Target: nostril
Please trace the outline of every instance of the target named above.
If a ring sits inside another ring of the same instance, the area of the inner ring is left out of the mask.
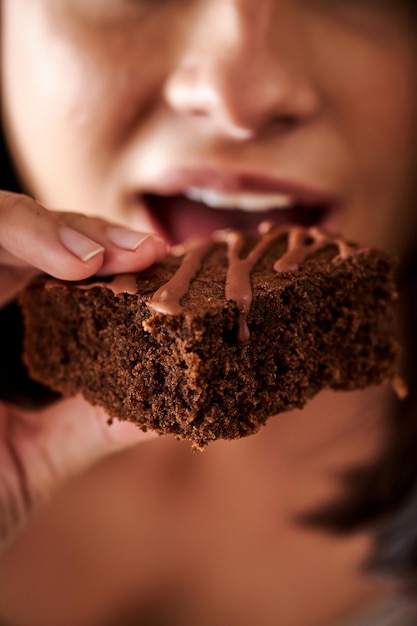
[[[276,128],[280,130],[289,130],[293,128],[299,124],[299,122],[295,116],[289,115],[283,115],[281,116],[277,115],[270,120],[269,125],[270,128]]]

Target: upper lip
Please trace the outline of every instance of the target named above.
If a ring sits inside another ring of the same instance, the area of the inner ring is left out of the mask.
[[[297,203],[314,206],[335,204],[335,199],[333,195],[325,191],[318,189],[311,185],[253,173],[237,173],[211,169],[204,170],[198,169],[177,169],[167,171],[160,174],[157,180],[144,185],[144,193],[168,196],[181,194],[191,188],[211,189],[223,192],[238,193],[267,194],[275,193],[289,196]]]

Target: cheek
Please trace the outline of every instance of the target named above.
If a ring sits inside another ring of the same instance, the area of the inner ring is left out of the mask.
[[[352,154],[358,166],[358,180],[366,210],[366,217],[361,217],[362,221],[367,220],[366,228],[373,233],[376,244],[393,251],[397,253],[408,245],[411,223],[407,212],[409,208],[408,198],[413,180],[417,153],[416,148],[417,128],[416,124],[417,92],[413,77],[416,73],[415,63],[411,67],[408,58],[399,61],[394,67],[389,63],[376,67],[363,82],[361,90],[350,98],[353,106],[345,108],[346,130],[346,141],[350,143]],[[362,98],[358,97],[362,92]]]
[[[342,110],[346,124],[346,141],[351,147],[353,155],[362,165],[364,174],[378,177],[383,172],[389,175],[389,179],[397,178],[400,180],[410,165],[415,151],[417,93],[413,78],[416,71],[415,65],[406,68],[400,61],[395,67],[379,66],[370,71],[369,75],[357,78],[352,76],[352,83],[346,94],[345,106]]]
[[[345,104],[341,109],[343,117],[341,124],[345,133],[345,139],[357,168],[357,180],[362,210],[358,218],[368,232],[372,232],[376,244],[396,251],[403,248],[409,235],[409,221],[404,213],[408,208],[407,197],[412,183],[416,159],[416,130],[417,92],[414,83],[415,65],[407,67],[405,59],[393,67],[389,62],[369,69],[369,73],[357,76],[357,85],[353,75],[351,86],[347,88]]]
[[[127,138],[133,126],[142,116],[150,101],[154,99],[164,75],[168,54],[164,54],[160,33],[140,36],[136,33],[113,33],[109,36],[102,32],[91,32],[74,25],[64,26],[45,16],[34,12],[33,19],[26,19],[17,29],[10,9],[9,22],[4,30],[3,53],[3,75],[5,110],[11,129],[12,138],[24,160],[44,157],[49,160],[66,151],[67,159],[74,151],[81,159],[83,154],[94,159],[96,164],[111,159],[114,153]],[[149,52],[158,45],[161,52],[157,57]]]
[[[350,33],[336,31],[337,36],[327,38],[325,50],[316,40],[316,70],[319,76],[327,118],[343,141],[351,162],[353,175],[345,196],[355,208],[345,214],[343,228],[346,234],[374,245],[397,251],[404,246],[409,235],[409,223],[404,212],[409,209],[405,200],[412,183],[416,163],[417,115],[417,56],[412,42],[404,36],[393,35],[389,40],[359,38]]]
[[[351,35],[328,41],[324,56],[319,58],[321,82],[325,100],[344,139],[346,145],[350,147],[353,157],[363,160],[363,166],[384,162],[388,155],[392,163],[393,150],[399,150],[401,155],[409,157],[412,144],[412,135],[415,131],[417,96],[417,56],[411,43],[403,36],[401,40],[391,46],[389,42],[368,40],[356,37]]]

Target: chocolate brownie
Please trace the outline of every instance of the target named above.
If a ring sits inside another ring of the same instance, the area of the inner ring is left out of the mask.
[[[385,253],[355,245],[317,228],[263,224],[255,237],[232,231],[220,231],[207,238],[192,240],[177,248],[163,261],[136,275],[128,274],[71,284],[40,276],[20,296],[26,327],[24,358],[32,378],[67,396],[82,393],[89,402],[103,406],[110,416],[136,422],[143,430],[151,429],[191,441],[195,448],[202,448],[212,440],[242,437],[257,432],[269,416],[302,406],[323,388],[354,390],[395,378],[398,346],[394,330],[393,302],[396,298],[392,262]]]

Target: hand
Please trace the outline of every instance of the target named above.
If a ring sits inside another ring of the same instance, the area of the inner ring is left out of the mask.
[[[91,406],[80,397],[59,401],[42,410],[30,411],[0,402],[0,551],[27,519],[50,495],[71,476],[81,471],[98,459],[111,452],[156,435],[141,432],[135,425],[114,421],[110,427],[107,423],[107,416],[102,409]],[[89,218],[80,214],[50,212],[29,197],[0,191],[0,307],[10,302],[32,277],[41,271],[63,280],[80,280],[95,274],[104,275],[119,272],[140,271],[163,257],[166,251],[166,244],[155,236],[126,229],[97,218]]]

